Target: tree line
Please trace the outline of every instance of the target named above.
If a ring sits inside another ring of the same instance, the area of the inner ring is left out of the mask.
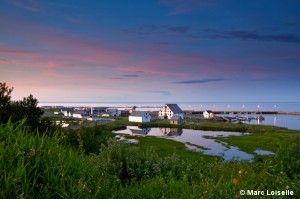
[[[13,101],[11,99],[11,94],[13,90],[13,87],[9,87],[5,82],[3,83],[0,82],[0,123],[2,124],[7,123],[8,120],[11,120],[13,122],[17,122],[25,118],[26,118],[26,125],[31,127],[35,129],[38,128],[43,128],[47,126],[47,122],[44,120],[42,120],[42,116],[44,112],[41,108],[37,106],[39,101],[30,94],[28,97],[24,97],[23,100]]]

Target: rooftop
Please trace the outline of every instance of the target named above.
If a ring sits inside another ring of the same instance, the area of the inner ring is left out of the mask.
[[[140,111],[135,111],[131,113],[130,116],[139,116],[141,117],[146,113],[148,112]]]
[[[183,112],[180,107],[176,104],[166,104],[172,111],[174,113],[183,113]]]

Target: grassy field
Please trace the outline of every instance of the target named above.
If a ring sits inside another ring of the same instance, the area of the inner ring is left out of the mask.
[[[152,198],[260,198],[254,196],[246,195],[242,196],[240,190],[264,191],[265,198],[300,198],[300,174],[299,131],[291,131],[279,129],[272,127],[262,127],[243,125],[234,125],[223,123],[212,123],[194,124],[188,127],[197,129],[230,130],[248,131],[253,133],[246,140],[243,136],[226,138],[226,142],[250,151],[257,147],[276,151],[276,155],[257,158],[253,162],[245,161],[223,161],[185,150],[182,144],[176,142],[155,138],[140,138],[140,144],[136,145],[118,142],[113,139],[112,130],[122,129],[129,124],[125,118],[117,118],[115,122],[89,128],[82,128],[78,130],[58,131],[50,136],[45,132],[30,131],[22,122],[15,124],[9,123],[0,125],[0,198]],[[267,196],[267,191],[293,191],[293,196],[285,196],[279,195]],[[153,126],[165,125],[170,126],[166,122],[162,121],[153,122]]]

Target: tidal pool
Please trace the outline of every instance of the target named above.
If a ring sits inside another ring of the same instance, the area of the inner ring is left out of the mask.
[[[210,155],[221,156],[225,160],[252,160],[254,156],[251,154],[242,151],[237,147],[233,146],[229,146],[227,143],[216,140],[214,138],[222,136],[222,137],[235,136],[243,136],[249,133],[230,132],[216,131],[207,131],[186,129],[174,128],[140,128],[136,126],[127,126],[126,130],[113,131],[113,133],[120,134],[125,134],[133,136],[153,136],[162,138],[169,139],[184,143],[187,149],[192,151],[201,152],[205,154]],[[264,153],[262,154],[262,150],[258,149],[252,152],[260,155],[266,154],[272,154],[272,152],[264,151]]]

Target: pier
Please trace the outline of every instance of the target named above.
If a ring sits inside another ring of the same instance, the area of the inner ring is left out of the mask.
[[[236,114],[234,115],[239,114],[280,114],[280,112],[276,111],[230,111],[226,110],[228,111],[224,111],[218,110],[220,111],[212,111],[213,114]],[[204,111],[194,111],[194,110],[192,111],[184,110],[185,114],[189,113],[190,114],[203,114]]]

